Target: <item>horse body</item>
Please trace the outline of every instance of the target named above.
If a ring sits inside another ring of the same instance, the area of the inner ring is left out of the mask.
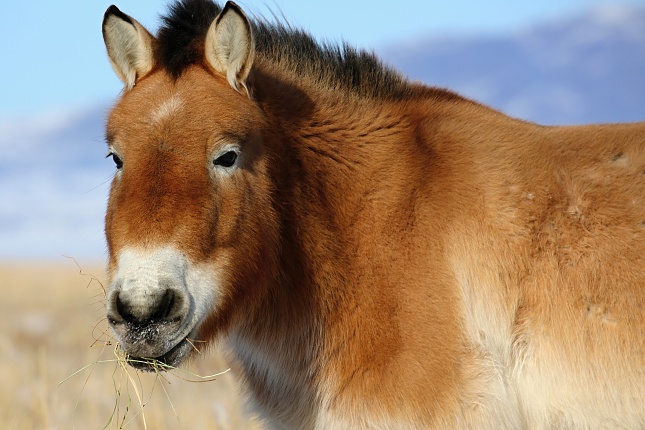
[[[373,70],[350,85],[324,74],[296,73],[266,40],[274,30],[249,23],[236,5],[228,3],[222,11],[202,2],[186,1],[173,11],[178,22],[192,6],[211,10],[203,35],[186,45],[189,53],[206,51],[179,64],[163,57],[170,49],[162,29],[157,39],[115,7],[107,11],[103,29],[110,60],[128,88],[108,120],[108,142],[117,166],[106,217],[111,286],[108,296],[108,319],[133,365],[151,370],[141,357],[178,365],[192,352],[189,340],[206,341],[222,337],[259,413],[275,428],[637,428],[645,425],[644,293],[645,215],[645,124],[544,127],[517,120],[456,95],[391,77],[376,91]]]

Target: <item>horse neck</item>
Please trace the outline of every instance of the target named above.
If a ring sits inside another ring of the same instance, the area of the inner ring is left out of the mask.
[[[392,153],[396,155],[402,139],[409,140],[413,131],[405,112],[406,104],[363,99],[344,93],[338,94],[329,90],[314,92],[312,85],[301,86],[259,72],[255,77],[258,89],[255,99],[268,118],[264,139],[272,170],[270,174],[276,191],[273,199],[281,228],[279,236],[279,265],[262,304],[258,306],[257,323],[253,330],[274,331],[297,330],[303,332],[316,330],[335,312],[346,293],[347,283],[346,274],[351,273],[356,257],[357,236],[364,233],[355,224],[369,225],[373,203],[380,198],[378,183],[388,176],[388,163]],[[270,315],[265,314],[267,309],[276,310]]]
[[[350,272],[354,257],[352,218],[361,215],[360,197],[373,168],[366,161],[365,129],[359,122],[368,115],[374,127],[379,112],[366,112],[361,100],[343,100],[303,93],[299,88],[287,88],[285,83],[275,82],[265,86],[272,89],[269,93],[257,94],[259,104],[267,116],[267,125],[263,138],[271,170],[270,175],[274,190],[273,211],[279,219],[276,267],[261,298],[255,302],[253,308],[237,319],[229,336],[230,346],[258,402],[265,403],[279,394],[275,390],[290,392],[295,400],[292,405],[297,411],[280,411],[286,414],[302,415],[317,396],[316,381],[302,385],[303,380],[311,380],[312,375],[320,375],[327,361],[328,333],[347,288],[346,273]],[[281,381],[279,385],[271,384],[273,379]],[[346,103],[357,103],[353,108]]]

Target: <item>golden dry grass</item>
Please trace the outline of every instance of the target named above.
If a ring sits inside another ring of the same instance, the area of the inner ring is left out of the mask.
[[[73,260],[62,260],[60,264],[0,263],[0,357],[2,361],[0,368],[0,426],[4,429],[146,429],[243,429],[260,427],[242,409],[234,377],[230,371],[209,382],[196,383],[184,381],[181,377],[197,379],[181,373],[164,373],[162,377],[136,372],[115,362],[114,345],[105,346],[104,294],[101,285],[89,276],[81,274]],[[189,366],[189,370],[200,375],[210,375],[227,369],[227,365],[220,355],[211,350]],[[83,273],[96,275],[102,282],[104,271],[97,265],[83,267]],[[145,405],[142,412],[139,397]],[[88,365],[84,371],[73,374]]]

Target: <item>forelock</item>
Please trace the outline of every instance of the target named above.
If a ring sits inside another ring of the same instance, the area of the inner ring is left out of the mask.
[[[212,22],[221,10],[220,6],[208,0],[181,0],[170,6],[168,14],[161,18],[163,24],[157,35],[157,41],[158,45],[156,51],[157,63],[171,75],[177,79],[189,66],[202,62],[204,55],[204,43],[207,32]]]

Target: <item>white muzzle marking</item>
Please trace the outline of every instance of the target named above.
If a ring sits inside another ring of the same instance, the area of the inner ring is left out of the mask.
[[[200,325],[212,309],[217,306],[221,293],[219,289],[220,282],[214,270],[206,266],[196,266],[189,261],[184,254],[173,248],[161,248],[153,250],[125,249],[118,254],[118,266],[108,293],[107,308],[108,319],[122,347],[128,354],[138,357],[158,357],[167,353],[185,339],[196,333]]]

